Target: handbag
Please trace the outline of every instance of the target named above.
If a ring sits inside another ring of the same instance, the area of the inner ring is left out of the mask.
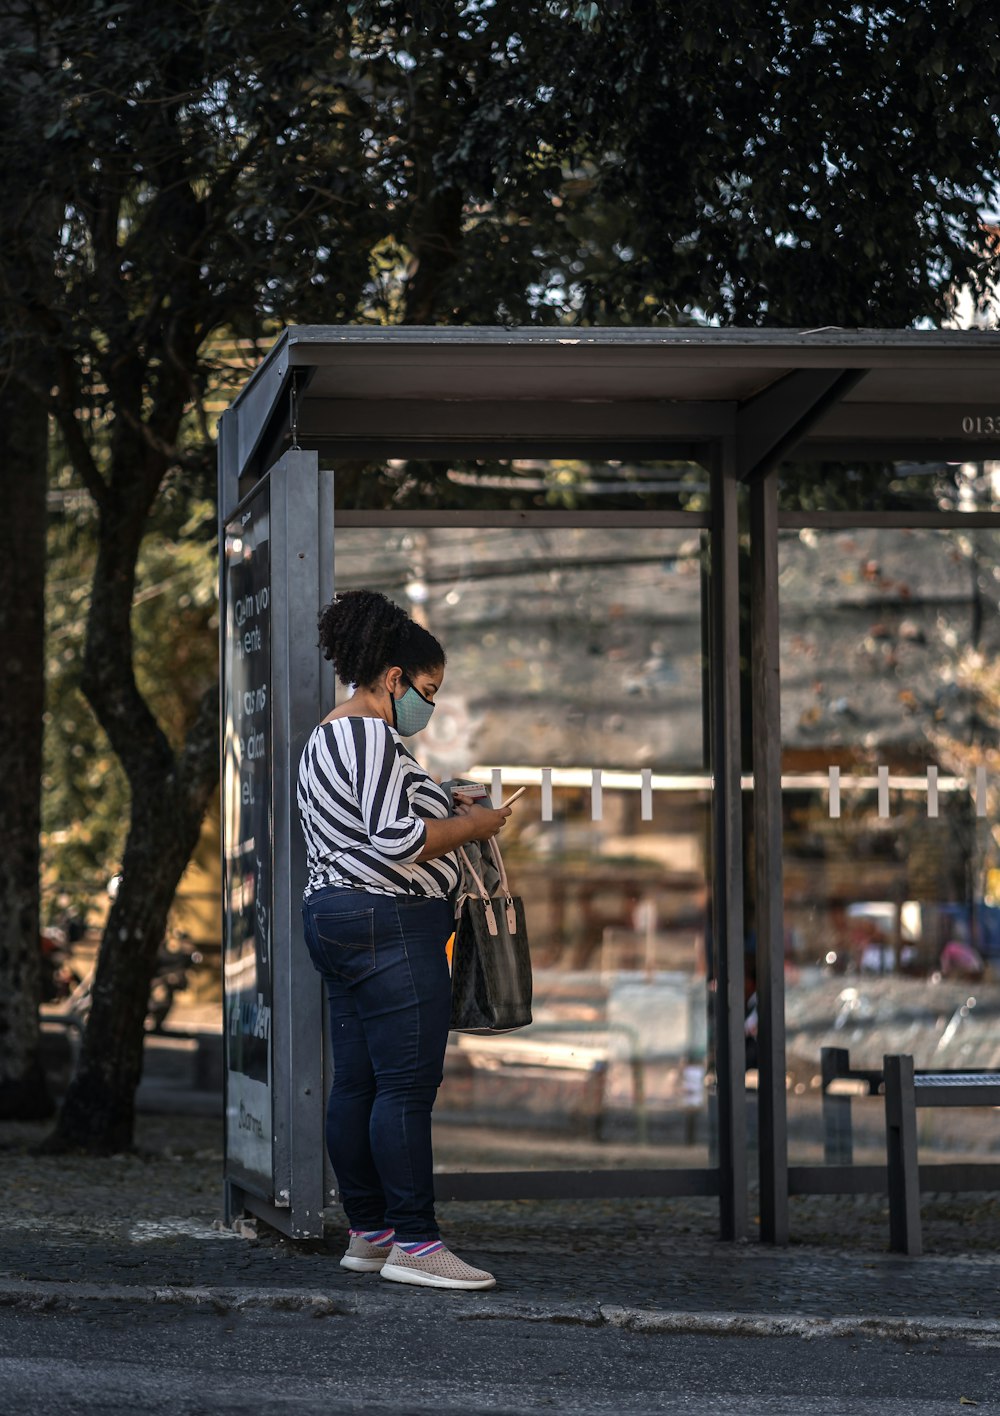
[[[456,902],[456,928],[452,959],[452,1003],[450,1028],[454,1030],[478,1034],[504,1033],[531,1024],[532,976],[530,956],[522,899],[511,894],[500,850],[492,838],[488,845],[499,880],[499,893],[491,894],[464,848],[459,851],[464,874]]]

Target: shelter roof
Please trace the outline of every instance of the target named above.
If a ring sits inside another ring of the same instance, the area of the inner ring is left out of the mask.
[[[740,471],[749,474],[763,457],[796,448],[811,456],[1000,457],[1000,331],[806,329],[401,327],[292,326],[284,331],[225,416],[235,423],[230,472],[263,471],[288,442],[291,384],[296,383],[298,441],[326,452],[356,450],[361,443],[453,444],[517,439],[554,446],[559,440],[642,441],[678,447],[750,435],[752,446]]]

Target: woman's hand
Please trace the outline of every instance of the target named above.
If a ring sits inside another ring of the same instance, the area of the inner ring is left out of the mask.
[[[456,793],[455,802],[455,815],[463,819],[471,828],[468,840],[485,841],[496,835],[505,823],[512,811],[511,807],[496,809],[462,799]]]
[[[462,799],[456,792],[453,816],[444,819],[430,818],[425,819],[426,835],[425,844],[415,863],[438,858],[455,850],[472,840],[485,841],[496,835],[511,814],[511,807],[495,809]]]

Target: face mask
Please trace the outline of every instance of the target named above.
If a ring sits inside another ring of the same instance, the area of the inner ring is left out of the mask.
[[[411,684],[404,695],[398,700],[392,695],[393,722],[398,732],[404,736],[410,736],[420,731],[427,726],[435,706],[433,702],[425,697]]]

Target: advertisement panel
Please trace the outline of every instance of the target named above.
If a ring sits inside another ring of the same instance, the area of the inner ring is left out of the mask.
[[[228,1173],[270,1201],[273,1197],[272,1016],[273,820],[271,780],[271,541],[269,487],[265,482],[248,504],[225,528],[224,611],[223,845],[224,991],[226,1050],[226,1144]]]

